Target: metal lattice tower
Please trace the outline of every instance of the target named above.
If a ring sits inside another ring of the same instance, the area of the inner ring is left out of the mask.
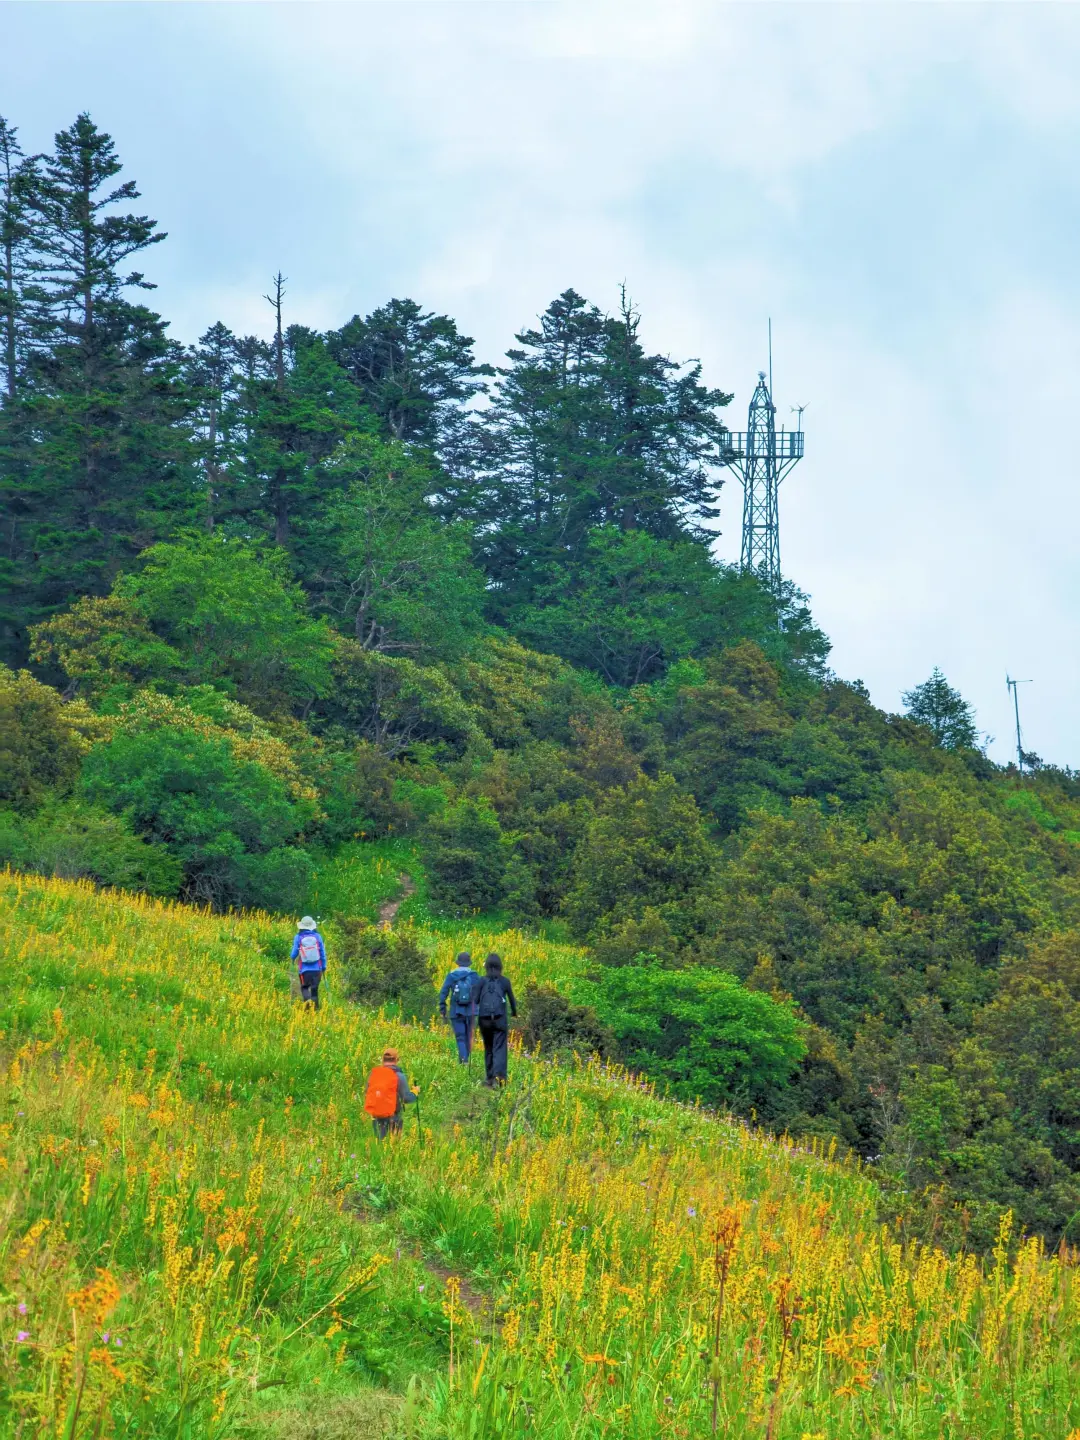
[[[778,494],[780,484],[803,455],[804,438],[800,417],[797,431],[776,430],[774,406],[764,372],[759,372],[759,379],[750,403],[747,432],[731,432],[726,436],[722,460],[736,472],[743,487],[744,495],[740,565],[742,570],[754,572],[772,589],[780,582]]]

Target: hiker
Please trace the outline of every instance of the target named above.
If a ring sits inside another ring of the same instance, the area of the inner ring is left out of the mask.
[[[369,1078],[365,1098],[365,1110],[372,1118],[376,1139],[382,1140],[392,1133],[401,1133],[403,1126],[402,1114],[404,1105],[417,1102],[420,1092],[419,1088],[413,1090],[398,1062],[397,1049],[387,1048],[383,1053],[381,1064],[373,1068]]]
[[[480,984],[480,978],[472,968],[472,960],[469,952],[460,952],[457,957],[456,966],[447,975],[440,990],[438,1000],[440,1014],[444,1021],[447,1017],[447,1002],[449,998],[449,1020],[457,1044],[459,1063],[467,1065],[471,1053],[476,993]]]
[[[485,1052],[485,1085],[491,1088],[505,1084],[507,1079],[508,1029],[507,1004],[512,1015],[516,1017],[516,1001],[510,980],[504,976],[501,957],[495,952],[486,957],[485,974],[478,988],[476,1005],[477,1017]]]
[[[326,954],[324,941],[317,928],[316,921],[310,916],[305,916],[299,922],[290,957],[297,962],[301,991],[301,997],[304,1002],[312,1002],[315,1009],[319,1009],[319,986],[326,968]]]

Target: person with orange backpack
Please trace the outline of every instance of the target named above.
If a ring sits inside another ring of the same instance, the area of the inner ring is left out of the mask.
[[[388,1048],[383,1051],[382,1063],[374,1067],[369,1077],[365,1098],[365,1110],[372,1118],[376,1139],[383,1140],[391,1133],[401,1133],[403,1126],[403,1107],[419,1100],[420,1089],[413,1090],[398,1062],[397,1049]]]

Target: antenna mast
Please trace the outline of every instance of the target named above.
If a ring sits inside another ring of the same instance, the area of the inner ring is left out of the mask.
[[[770,590],[776,590],[781,580],[779,544],[778,494],[780,484],[804,453],[804,436],[801,424],[802,406],[799,410],[799,428],[793,433],[782,427],[778,435],[775,426],[775,406],[772,399],[772,347],[770,318],[768,328],[768,382],[765,371],[761,371],[749,406],[747,431],[725,434],[721,462],[736,471],[744,492],[740,569],[757,574]]]
[[[1033,683],[1029,680],[1017,680],[1010,678],[1007,673],[1007,689],[1011,690],[1014,702],[1014,707],[1016,743],[1018,772],[1022,778],[1024,771],[1024,752],[1022,746],[1022,736],[1018,705],[1018,685],[1022,683]]]

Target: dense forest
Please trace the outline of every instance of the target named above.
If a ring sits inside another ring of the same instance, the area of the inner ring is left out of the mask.
[[[610,315],[567,288],[491,368],[451,318],[398,298],[324,333],[293,322],[282,277],[269,287],[270,342],[213,324],[192,347],[176,342],[148,300],[138,257],[166,238],[135,204],[111,139],[82,114],[45,155],[23,155],[15,128],[0,119],[0,483],[3,509],[0,605],[0,863],[229,908],[302,909],[320,855],[397,834],[414,842],[433,904],[448,916],[488,913],[589,947],[592,1009],[539,994],[555,1024],[652,1075],[679,1098],[724,1106],[793,1135],[829,1137],[875,1161],[891,1199],[943,1240],[987,1245],[1002,1207],[1054,1243],[1080,1231],[1080,778],[1028,756],[1027,774],[997,767],[980,751],[972,711],[938,672],[910,691],[905,716],[885,714],[827,667],[829,646],[794,584],[774,590],[714,559],[726,393],[708,386],[699,366],[649,352],[629,298]]]

